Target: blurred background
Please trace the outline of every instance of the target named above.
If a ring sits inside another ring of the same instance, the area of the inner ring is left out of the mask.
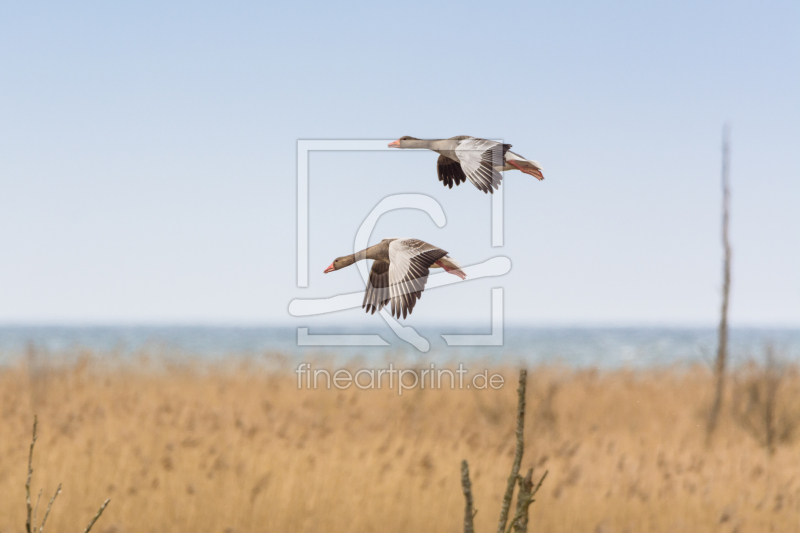
[[[125,345],[153,340],[185,346],[174,326],[248,327],[248,332],[207,330],[190,334],[239,348],[240,337],[258,338],[250,349],[274,342],[293,345],[298,325],[319,332],[351,327],[381,333],[400,350],[406,348],[381,321],[356,309],[320,317],[295,319],[286,312],[290,300],[364,290],[355,268],[324,277],[322,271],[334,258],[351,252],[356,229],[382,197],[403,191],[432,195],[444,207],[448,224],[440,230],[421,211],[395,211],[382,218],[372,239],[409,236],[433,242],[467,265],[501,254],[513,260],[512,273],[428,292],[406,324],[431,329],[434,349],[446,348],[437,334],[459,327],[488,333],[490,287],[505,286],[505,316],[512,345],[514,328],[705,328],[708,335],[718,319],[721,281],[720,208],[721,128],[726,121],[732,128],[732,239],[734,258],[730,320],[734,328],[782,330],[775,339],[796,345],[800,316],[800,174],[792,156],[800,138],[797,7],[794,3],[692,2],[642,6],[634,2],[534,4],[342,4],[303,2],[283,5],[190,3],[118,5],[85,2],[64,6],[35,3],[0,7],[0,115],[0,247],[0,350],[8,353],[30,338],[45,344],[95,343],[96,333],[27,326],[103,327],[102,337]],[[315,152],[310,155],[310,287],[296,288],[296,147],[298,139],[394,139],[404,135],[435,139],[465,134],[506,140],[519,153],[544,164],[544,183],[513,171],[505,179],[505,247],[490,247],[490,198],[467,186],[444,190],[435,174],[436,155],[428,152]]]

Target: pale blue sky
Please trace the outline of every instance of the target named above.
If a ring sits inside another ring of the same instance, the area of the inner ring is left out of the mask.
[[[373,237],[414,236],[441,246],[467,265],[501,253],[514,262],[510,275],[426,292],[409,323],[488,322],[490,287],[506,286],[506,319],[531,324],[713,324],[718,313],[720,268],[719,221],[720,130],[726,120],[732,124],[734,282],[731,309],[733,324],[800,326],[800,60],[800,3],[788,2],[608,2],[428,3],[402,2],[170,3],[4,3],[0,13],[0,322],[321,324],[321,320],[291,320],[286,311],[290,299],[364,289],[356,269],[322,275],[333,258],[350,252],[357,225],[386,193],[417,192],[433,195],[444,207],[449,223],[440,230],[420,212],[394,212],[381,221]],[[320,153],[311,155],[310,289],[295,288],[295,180],[297,139],[437,138],[463,134],[504,139],[518,152],[543,163],[547,179],[542,184],[517,172],[506,174],[506,247],[490,248],[489,199],[468,184],[447,192],[437,182],[433,152]],[[353,309],[324,320],[348,324],[380,320]]]

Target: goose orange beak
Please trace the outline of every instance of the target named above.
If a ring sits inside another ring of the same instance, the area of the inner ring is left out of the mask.
[[[400,143],[399,139],[388,144],[388,147],[391,147],[400,148]]]
[[[326,274],[335,270],[334,267],[333,263],[323,271],[325,272],[323,273],[327,273]]]

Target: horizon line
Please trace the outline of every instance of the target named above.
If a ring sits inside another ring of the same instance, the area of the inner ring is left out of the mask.
[[[149,321],[87,321],[53,320],[25,321],[0,321],[0,329],[13,328],[165,328],[252,329],[290,329],[309,326],[277,321]],[[520,321],[512,322],[506,321],[504,328],[559,329],[717,329],[719,325],[714,323],[666,321],[660,322],[600,322],[586,321],[564,322],[526,322]],[[736,322],[728,324],[731,329],[771,329],[800,330],[800,324],[780,322]],[[450,322],[444,321],[414,326],[422,329],[447,328],[470,328],[486,326],[484,322]],[[350,329],[374,327],[370,323],[358,322],[356,323],[328,323],[320,324],[315,327]],[[382,327],[377,322],[375,326]]]

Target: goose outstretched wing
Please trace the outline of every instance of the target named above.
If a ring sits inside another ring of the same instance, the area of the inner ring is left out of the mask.
[[[460,162],[464,174],[477,188],[485,193],[493,193],[493,189],[498,189],[503,177],[497,169],[504,167],[504,155],[511,145],[475,138],[468,138],[461,141],[456,148],[455,152]]]
[[[389,244],[389,266],[388,270],[389,286],[389,298],[391,302],[391,312],[393,316],[406,318],[407,314],[411,313],[426,284],[430,267],[439,260],[446,256],[448,252],[423,241],[415,239],[396,239]]]

